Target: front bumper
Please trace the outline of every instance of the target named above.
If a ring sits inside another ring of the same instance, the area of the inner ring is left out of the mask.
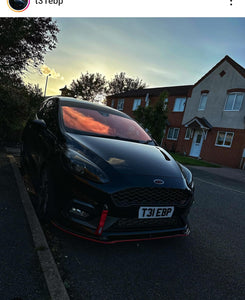
[[[91,220],[84,221],[80,218],[69,215],[69,217],[62,217],[52,221],[53,225],[65,232],[77,237],[102,243],[113,243],[133,241],[149,240],[166,238],[175,237],[188,236],[190,232],[187,216],[189,211],[189,207],[184,209],[176,208],[174,215],[170,218],[138,219],[138,216],[133,213],[133,216],[125,215],[115,217],[111,215],[106,205],[106,210],[102,209],[100,216],[97,216]]]
[[[153,186],[146,187],[145,185],[141,188],[135,188],[132,186],[124,190],[120,190],[120,188],[108,187],[102,190],[100,185],[88,185],[87,182],[81,182],[81,180],[76,180],[70,182],[68,192],[63,194],[69,196],[69,201],[67,201],[68,197],[62,202],[65,204],[57,217],[52,222],[56,227],[74,236],[85,239],[103,243],[113,243],[131,241],[149,240],[183,236],[189,235],[190,231],[187,219],[188,214],[193,201],[193,192],[182,189],[171,188],[169,187],[165,189],[164,196],[171,202],[161,202],[162,195],[157,188],[156,192]],[[170,218],[142,219],[138,219],[139,206],[165,206],[174,205],[174,215]],[[185,203],[182,202],[183,197],[187,197]],[[148,198],[153,200],[147,205]],[[176,193],[180,190],[180,197]],[[149,190],[150,194],[144,195]]]
[[[166,238],[181,237],[185,237],[190,234],[190,230],[188,225],[181,228],[170,229],[162,230],[146,231],[120,232],[104,232],[99,236],[86,234],[86,233],[80,234],[82,233],[75,230],[60,224],[55,221],[50,221],[55,227],[64,232],[73,236],[87,240],[104,244],[113,244],[123,242],[132,242],[150,240],[162,239]]]

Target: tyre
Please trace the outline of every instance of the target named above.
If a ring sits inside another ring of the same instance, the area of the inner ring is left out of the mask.
[[[40,181],[37,198],[37,206],[36,208],[39,219],[43,221],[47,221],[53,216],[54,212],[54,205],[53,207],[54,199],[54,186],[53,181],[47,169],[43,169],[40,176]]]

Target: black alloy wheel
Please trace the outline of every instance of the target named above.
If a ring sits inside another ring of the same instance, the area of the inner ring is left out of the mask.
[[[40,182],[39,189],[37,197],[37,208],[36,206],[37,213],[40,219],[47,222],[52,215],[52,206],[53,202],[54,192],[52,184],[52,181],[47,170],[43,168],[40,178]]]

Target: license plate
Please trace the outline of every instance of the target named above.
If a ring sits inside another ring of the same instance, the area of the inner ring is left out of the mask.
[[[173,214],[174,210],[174,208],[173,206],[169,206],[167,207],[140,207],[138,214],[138,218],[140,219],[147,218],[171,218]]]

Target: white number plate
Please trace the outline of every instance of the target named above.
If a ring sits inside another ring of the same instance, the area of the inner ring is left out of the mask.
[[[138,214],[138,218],[140,219],[147,218],[171,218],[173,214],[174,210],[174,208],[173,206],[169,206],[167,207],[140,207]]]

